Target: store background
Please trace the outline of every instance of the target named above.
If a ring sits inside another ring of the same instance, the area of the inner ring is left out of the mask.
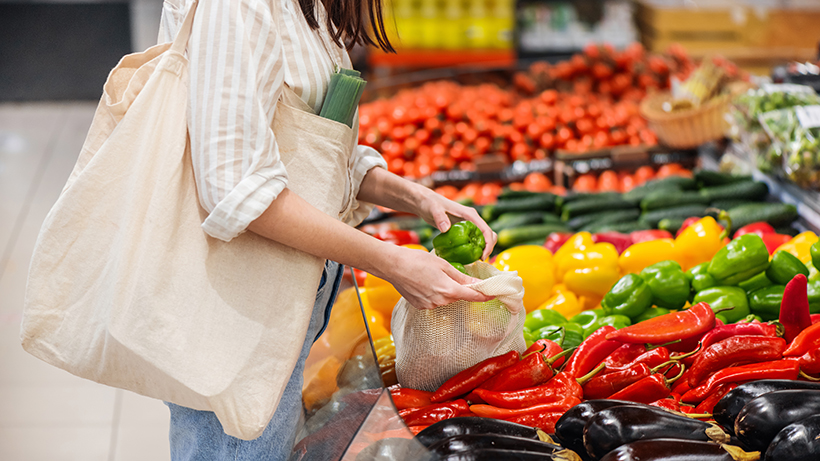
[[[168,460],[168,411],[160,402],[85,381],[38,361],[21,350],[18,339],[27,268],[39,227],[63,186],[76,159],[92,117],[107,72],[123,54],[155,45],[162,0],[39,1],[0,0],[0,461],[67,460]],[[459,8],[456,1],[393,0],[395,22],[404,33],[398,55],[373,54],[368,58],[358,49],[353,54],[359,68],[367,68],[372,88],[482,68],[525,66],[540,57],[555,60],[566,57],[591,42],[608,42],[621,47],[637,39],[641,31],[632,20],[632,3],[627,0],[519,0],[518,5],[518,29],[513,31],[513,4],[508,0],[472,1]],[[781,49],[767,52],[784,60],[814,57],[814,48],[788,57],[788,51]],[[741,40],[729,31],[702,30],[700,36],[722,39]],[[751,1],[763,8],[785,2],[774,0]],[[785,3],[819,6],[818,0]],[[767,64],[765,52],[757,57]]]

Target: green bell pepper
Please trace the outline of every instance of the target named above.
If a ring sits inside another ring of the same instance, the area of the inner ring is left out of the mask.
[[[532,334],[533,333],[526,329],[523,330],[523,335],[525,342],[527,348],[529,348],[535,341]]]
[[[623,315],[630,318],[635,318],[651,307],[653,296],[649,287],[640,276],[633,274],[627,274],[618,281],[603,298],[601,305],[604,311],[608,315]]]
[[[582,329],[586,329],[589,326],[595,321],[602,317],[607,316],[602,308],[598,309],[587,310],[580,313],[572,317],[568,322],[573,323],[580,325]]]
[[[679,309],[683,307],[688,300],[690,289],[690,284],[689,280],[677,262],[667,260],[648,266],[641,271],[640,275],[649,287],[653,296],[653,302],[656,306],[671,309]]]
[[[717,280],[708,273],[708,262],[704,262],[689,269],[686,273],[690,281],[692,291],[696,293],[703,290],[717,285]]]
[[[560,326],[568,322],[568,321],[563,315],[556,311],[551,309],[537,309],[526,315],[524,327],[534,332],[546,326]]]
[[[781,251],[776,252],[772,257],[769,266],[766,270],[766,275],[770,280],[776,284],[783,285],[787,284],[792,278],[798,274],[804,274],[807,278],[809,275],[809,271],[805,264],[800,261],[797,257],[786,251]]]
[[[561,345],[564,350],[570,349],[579,346],[584,339],[583,329],[580,325],[570,322],[563,325],[565,336],[563,342]]]
[[[816,313],[820,313],[820,280],[816,281],[809,281],[807,288],[807,292],[809,303],[810,309],[810,313],[814,314]]]
[[[707,302],[713,310],[717,310],[725,308],[733,308],[733,309],[721,312],[715,316],[719,318],[725,323],[735,323],[750,314],[749,302],[745,291],[739,287],[729,286],[719,286],[706,289],[696,294],[693,302],[696,304],[700,302]]]
[[[733,240],[717,252],[709,264],[708,271],[722,286],[735,285],[767,269],[769,262],[769,253],[761,237],[755,234],[745,234]]]
[[[812,265],[816,268],[820,267],[820,241],[813,244],[810,248],[810,253],[812,261]]]
[[[737,323],[751,323],[755,321],[759,322],[763,322],[763,318],[759,316],[754,314],[750,314],[740,321],[736,322]]]
[[[667,314],[671,312],[669,309],[663,308],[649,308],[640,315],[632,319],[634,324],[656,317]]]
[[[450,264],[460,272],[461,272],[466,275],[469,275],[466,270],[466,269],[463,264],[455,262],[450,262]]]
[[[618,329],[624,328],[631,325],[632,323],[630,318],[623,315],[610,315],[599,318],[586,328],[584,330],[584,338],[586,338],[603,326],[612,326]]]
[[[480,229],[473,223],[469,221],[462,221],[453,224],[448,231],[440,234],[433,239],[433,244],[437,255],[451,263],[470,264],[480,259],[483,254],[485,246],[485,239]]]
[[[784,285],[772,285],[752,292],[749,297],[749,303],[752,312],[767,321],[778,320],[785,287]]]
[[[740,288],[747,292],[747,295],[759,289],[769,286],[773,285],[773,282],[767,277],[766,272],[762,272],[738,284]]]

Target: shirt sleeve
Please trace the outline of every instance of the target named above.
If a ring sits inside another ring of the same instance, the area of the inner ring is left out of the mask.
[[[287,185],[287,172],[281,160],[271,124],[284,83],[283,55],[282,46],[275,19],[266,3],[260,0],[210,0],[199,3],[188,47],[190,80],[188,125],[191,142],[192,160],[200,203],[210,213],[201,226],[205,232],[215,238],[228,241],[245,231],[250,223],[260,216]]]
[[[362,202],[356,199],[360,189],[363,179],[370,170],[376,167],[387,169],[386,161],[383,158],[376,150],[368,146],[358,145],[354,151],[351,159],[350,174],[352,185],[352,205],[345,222],[352,226],[356,226],[362,222],[370,213],[375,205],[366,202]]]

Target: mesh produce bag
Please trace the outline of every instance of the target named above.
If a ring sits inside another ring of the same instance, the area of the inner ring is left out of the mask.
[[[488,264],[479,261],[465,267],[470,276],[482,280],[470,287],[495,299],[482,303],[460,301],[428,310],[416,309],[403,298],[395,306],[392,317],[391,327],[396,349],[396,370],[399,383],[404,387],[433,391],[455,374],[490,357],[502,354],[511,350],[524,351],[523,326],[526,314],[522,302],[524,290],[521,278],[514,272],[503,272]]]

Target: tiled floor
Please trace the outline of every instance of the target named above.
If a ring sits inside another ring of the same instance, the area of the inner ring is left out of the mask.
[[[161,402],[80,379],[44,363],[24,352],[19,343],[19,331],[27,269],[39,228],[48,211],[57,198],[73,166],[96,108],[94,103],[42,104],[0,104],[0,461],[160,461],[169,459],[168,438],[168,410]]]

